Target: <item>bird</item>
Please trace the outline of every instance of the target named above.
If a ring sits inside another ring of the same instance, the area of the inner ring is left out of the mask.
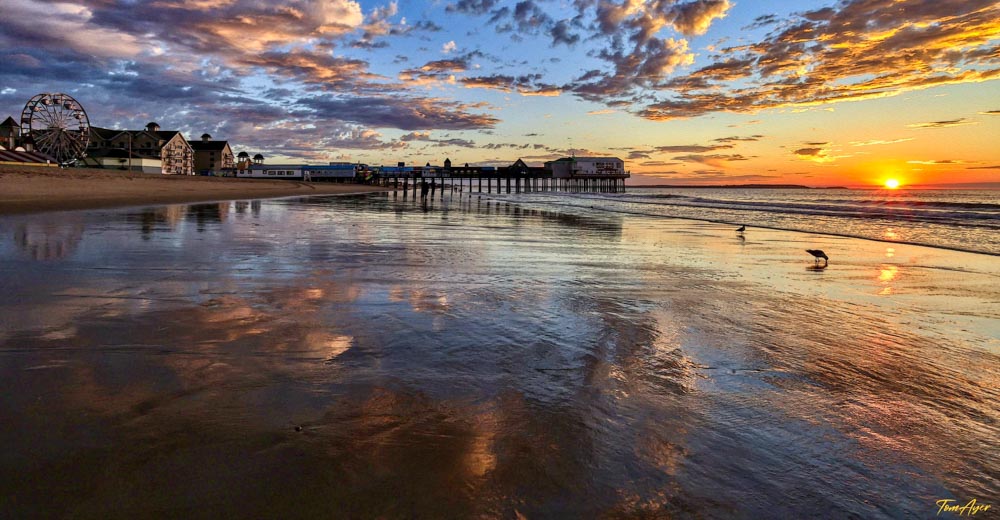
[[[823,252],[825,251],[819,250],[808,249],[805,251],[813,256],[817,264],[821,257],[824,261],[825,266],[828,262],[828,256]]]
[[[742,226],[735,231],[738,233],[742,233],[746,230],[746,226],[744,225]]]

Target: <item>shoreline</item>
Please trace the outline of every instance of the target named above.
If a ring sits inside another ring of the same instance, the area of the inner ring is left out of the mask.
[[[192,176],[170,176],[95,169],[59,169],[40,167],[0,165],[0,215],[28,214],[46,212],[167,204],[206,202],[241,199],[258,199],[318,195],[344,195],[391,191],[383,187],[352,184],[245,179]]]
[[[772,226],[760,224],[753,224],[750,228],[763,229],[820,235],[827,235],[835,237],[856,239],[870,241],[878,243],[926,247],[951,251],[992,256],[1000,256],[1000,253],[988,251],[968,249],[939,244],[935,244],[915,241],[894,241],[832,231],[818,231]],[[736,226],[746,225],[746,222],[736,222],[717,219],[692,217],[679,215],[656,215],[656,214],[605,208],[601,208],[600,211],[616,214],[669,219],[678,219]],[[567,208],[586,209],[586,205],[556,204]],[[643,202],[633,202],[637,204],[650,204]]]

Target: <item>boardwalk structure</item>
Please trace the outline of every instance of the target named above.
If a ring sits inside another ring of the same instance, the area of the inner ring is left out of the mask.
[[[625,180],[631,176],[624,168],[624,162],[617,158],[589,158],[566,158],[546,163],[545,167],[530,167],[520,159],[508,167],[498,167],[452,166],[450,160],[446,160],[443,167],[427,165],[423,167],[406,166],[401,163],[395,167],[376,167],[370,173],[374,183],[395,188],[406,194],[411,189],[416,193],[423,182],[427,182],[432,190],[443,190],[488,193],[515,193],[549,191],[618,193],[625,191]]]

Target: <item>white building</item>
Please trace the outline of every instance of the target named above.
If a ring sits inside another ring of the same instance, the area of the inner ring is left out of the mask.
[[[279,164],[269,164],[258,163],[250,165],[247,169],[237,170],[237,176],[243,178],[274,179],[282,179],[324,181],[349,182],[355,180],[357,165],[350,163],[331,163],[327,165]]]
[[[601,177],[605,178],[618,176],[627,178],[628,174],[624,167],[624,161],[616,157],[574,157],[570,158],[564,158],[545,164],[552,169],[553,178],[572,178]]]

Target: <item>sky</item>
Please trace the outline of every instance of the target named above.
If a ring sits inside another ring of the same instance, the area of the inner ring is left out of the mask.
[[[139,129],[152,120],[193,140],[205,133],[230,142],[236,152],[262,153],[270,163],[347,161],[371,164],[433,164],[508,165],[518,158],[535,165],[564,156],[616,156],[625,160],[634,184],[699,184],[788,183],[815,186],[868,186],[893,178],[905,185],[1000,183],[1000,2],[977,0],[520,0],[361,1],[341,0],[80,0],[72,2],[0,0],[0,117],[17,116],[33,94],[67,92],[85,107],[92,126]]]

